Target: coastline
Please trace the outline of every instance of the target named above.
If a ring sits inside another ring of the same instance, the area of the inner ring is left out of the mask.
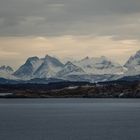
[[[69,82],[71,83],[60,83],[42,84],[8,84],[0,85],[0,98],[140,98],[140,83],[139,81],[133,82],[125,82],[116,81],[112,82],[108,82],[95,84],[75,83]],[[5,97],[4,95],[5,93]]]

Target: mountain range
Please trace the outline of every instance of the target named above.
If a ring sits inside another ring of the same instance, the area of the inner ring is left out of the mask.
[[[33,57],[28,58],[26,62],[15,71],[9,66],[1,66],[0,69],[0,77],[2,78],[19,81],[31,81],[34,79],[44,79],[48,80],[51,79],[56,79],[68,81],[79,81],[98,82],[109,81],[119,79],[127,79],[123,77],[131,77],[140,75],[140,51],[138,51],[138,52],[129,58],[128,60],[123,66],[109,59],[104,56],[98,58],[92,57],[93,58],[87,57],[85,57],[85,58],[78,61],[69,61],[64,64],[58,59],[54,57],[47,55],[43,58]]]

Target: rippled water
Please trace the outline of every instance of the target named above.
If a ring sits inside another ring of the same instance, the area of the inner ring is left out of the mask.
[[[8,99],[0,99],[0,140],[140,140],[140,99],[25,99]]]

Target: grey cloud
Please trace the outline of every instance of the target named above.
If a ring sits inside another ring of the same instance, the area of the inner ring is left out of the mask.
[[[140,38],[140,29],[138,28],[140,24],[139,20],[140,10],[140,0],[4,0],[0,2],[0,36],[12,36],[23,35],[43,36],[47,35],[49,36],[72,35],[83,35],[81,34],[87,35],[91,34],[98,35],[111,35],[117,38]],[[131,27],[126,25],[131,24],[129,25],[136,23],[136,26]]]

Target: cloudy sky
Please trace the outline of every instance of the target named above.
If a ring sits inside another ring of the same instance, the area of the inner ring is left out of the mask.
[[[62,58],[68,57],[67,58],[71,57],[77,59],[88,56],[94,57],[98,57],[103,55],[108,57],[122,64],[127,60],[129,56],[133,54],[140,49],[140,0],[0,0],[0,65],[6,64],[12,66],[16,68],[26,60],[30,56],[36,56],[42,57],[46,54],[48,54]]]

